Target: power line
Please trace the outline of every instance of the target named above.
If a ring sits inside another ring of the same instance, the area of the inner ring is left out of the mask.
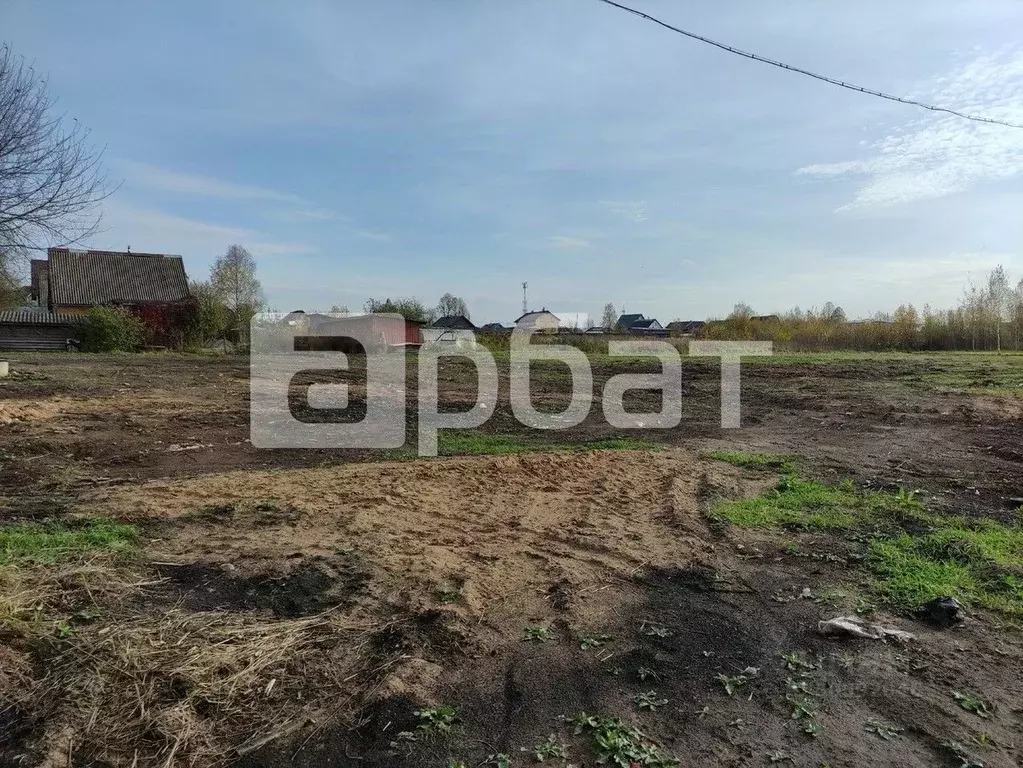
[[[700,35],[681,29],[638,10],[610,0],[599,1],[630,13],[687,37],[713,46],[730,53],[809,77],[837,86],[883,99],[922,108],[931,111],[947,113],[967,120],[1019,129],[1023,129],[1023,124],[1016,123],[970,114],[947,108],[874,90],[836,79],[736,48]]]

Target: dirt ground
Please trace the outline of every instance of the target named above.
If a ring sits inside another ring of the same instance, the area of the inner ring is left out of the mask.
[[[483,434],[512,436],[524,445],[556,442],[561,450],[417,460],[358,451],[260,450],[248,442],[248,363],[240,357],[16,355],[11,378],[0,383],[0,515],[5,522],[103,516],[137,525],[143,536],[136,580],[118,594],[90,598],[111,617],[83,625],[77,639],[102,643],[121,625],[210,616],[304,632],[324,615],[342,625],[316,626],[294,655],[262,671],[251,688],[265,718],[226,717],[223,702],[211,695],[187,712],[223,751],[193,759],[146,734],[142,752],[95,744],[96,720],[57,728],[59,707],[34,717],[25,706],[0,719],[0,765],[440,766],[484,764],[489,755],[508,754],[514,766],[534,763],[533,747],[552,735],[569,746],[567,764],[594,766],[593,750],[560,719],[580,712],[621,717],[686,765],[969,765],[946,745],[955,742],[977,765],[1014,766],[1023,762],[1023,704],[1017,688],[1023,668],[1023,634],[1009,622],[979,612],[951,631],[879,610],[871,619],[918,634],[912,644],[822,637],[816,623],[852,609],[821,598],[837,587],[853,595],[863,580],[854,563],[785,554],[793,539],[810,552],[821,541],[715,527],[706,514],[716,500],[755,497],[778,478],[704,458],[707,451],[736,450],[796,454],[810,476],[827,481],[850,478],[862,487],[918,489],[930,509],[1006,519],[1023,503],[1023,398],[966,393],[945,384],[949,374],[986,382],[988,362],[981,358],[921,355],[780,360],[743,367],[743,429],[719,428],[719,370],[710,362],[686,361],[683,423],[673,430],[613,430],[595,407],[582,426],[540,437],[515,423],[507,406],[507,381]],[[418,708],[454,707],[460,721],[448,735],[398,736],[416,729]],[[555,406],[565,398],[565,374],[545,368],[534,384],[536,400]],[[25,667],[21,680],[46,679],[46,657],[12,642],[6,653]],[[464,403],[473,385],[456,365],[442,374],[442,403]],[[810,736],[792,714],[793,686],[819,711],[820,733]],[[656,450],[568,450],[621,436],[649,441]],[[955,691],[980,692],[995,708],[987,719],[956,705]],[[596,363],[597,385],[615,373],[650,370],[643,363]],[[169,713],[198,698],[172,687],[157,703]],[[728,696],[717,675],[735,676],[755,667],[744,687]],[[1023,356],[999,378],[998,387],[1023,385]],[[191,629],[150,641],[188,648]],[[639,711],[635,698],[654,689],[661,704]],[[635,406],[657,404],[647,395],[635,396]],[[903,729],[881,735],[877,722]]]

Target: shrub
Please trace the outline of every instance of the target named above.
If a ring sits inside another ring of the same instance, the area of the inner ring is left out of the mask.
[[[201,343],[201,306],[199,301],[193,298],[184,301],[172,303],[155,303],[135,306],[130,308],[131,313],[142,322],[143,340],[145,344],[155,346],[181,347],[187,344]]]
[[[145,339],[143,325],[139,318],[123,308],[110,306],[97,306],[91,308],[87,314],[85,321],[80,328],[79,337],[83,351],[93,352],[135,351]]]

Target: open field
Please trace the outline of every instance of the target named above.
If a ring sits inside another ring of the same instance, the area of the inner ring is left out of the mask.
[[[248,359],[158,354],[137,356],[19,355],[0,390],[0,765],[93,766],[409,766],[596,765],[793,765],[1015,766],[1023,760],[1023,705],[1018,692],[1023,663],[1023,354],[780,355],[743,364],[743,430],[719,428],[719,370],[711,360],[684,359],[683,422],[671,430],[614,430],[600,416],[599,391],[611,374],[655,370],[647,361],[593,358],[597,390],[589,419],[573,429],[538,433],[518,425],[508,409],[506,379],[489,423],[471,432],[442,435],[440,459],[416,459],[413,451],[259,450],[248,442]],[[823,637],[816,622],[849,613],[918,635],[912,643]],[[949,630],[933,626],[913,613],[921,601],[950,592],[970,605],[968,621]],[[551,410],[567,403],[567,370],[545,363],[534,370],[534,402]],[[454,409],[474,394],[469,368],[452,361],[441,372],[442,403]],[[657,407],[657,396],[640,392],[628,399],[636,409]]]

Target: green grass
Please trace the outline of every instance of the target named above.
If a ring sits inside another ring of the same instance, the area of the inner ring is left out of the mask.
[[[103,518],[94,518],[80,527],[67,527],[55,524],[45,525],[29,523],[0,527],[0,565],[39,564],[51,564],[72,556],[94,552],[124,552],[132,547],[138,534],[134,527]]]
[[[915,515],[918,505],[914,502],[900,504],[898,495],[859,492],[849,483],[832,486],[801,478],[791,473],[783,477],[775,489],[757,498],[719,503],[714,509],[715,517],[743,527],[768,528],[783,528],[838,531],[891,522],[892,518]]]
[[[988,520],[929,514],[910,492],[887,493],[858,490],[848,482],[833,487],[787,474],[774,490],[754,499],[721,502],[713,509],[713,517],[744,527],[768,529],[784,528],[854,534],[853,540],[867,540],[864,563],[873,580],[870,590],[894,609],[912,613],[933,598],[949,595],[968,605],[975,605],[1013,615],[1023,615],[1023,526]]]
[[[796,469],[795,458],[791,456],[737,451],[716,451],[703,454],[704,458],[722,461],[738,467],[768,470],[780,470],[786,473],[793,473]]]
[[[906,534],[890,540],[870,542],[867,554],[867,566],[879,579],[876,590],[887,602],[900,609],[909,610],[939,596],[950,595],[963,602],[1015,615],[1023,615],[1023,528],[990,521],[959,518],[938,519],[932,531],[914,536]]]

